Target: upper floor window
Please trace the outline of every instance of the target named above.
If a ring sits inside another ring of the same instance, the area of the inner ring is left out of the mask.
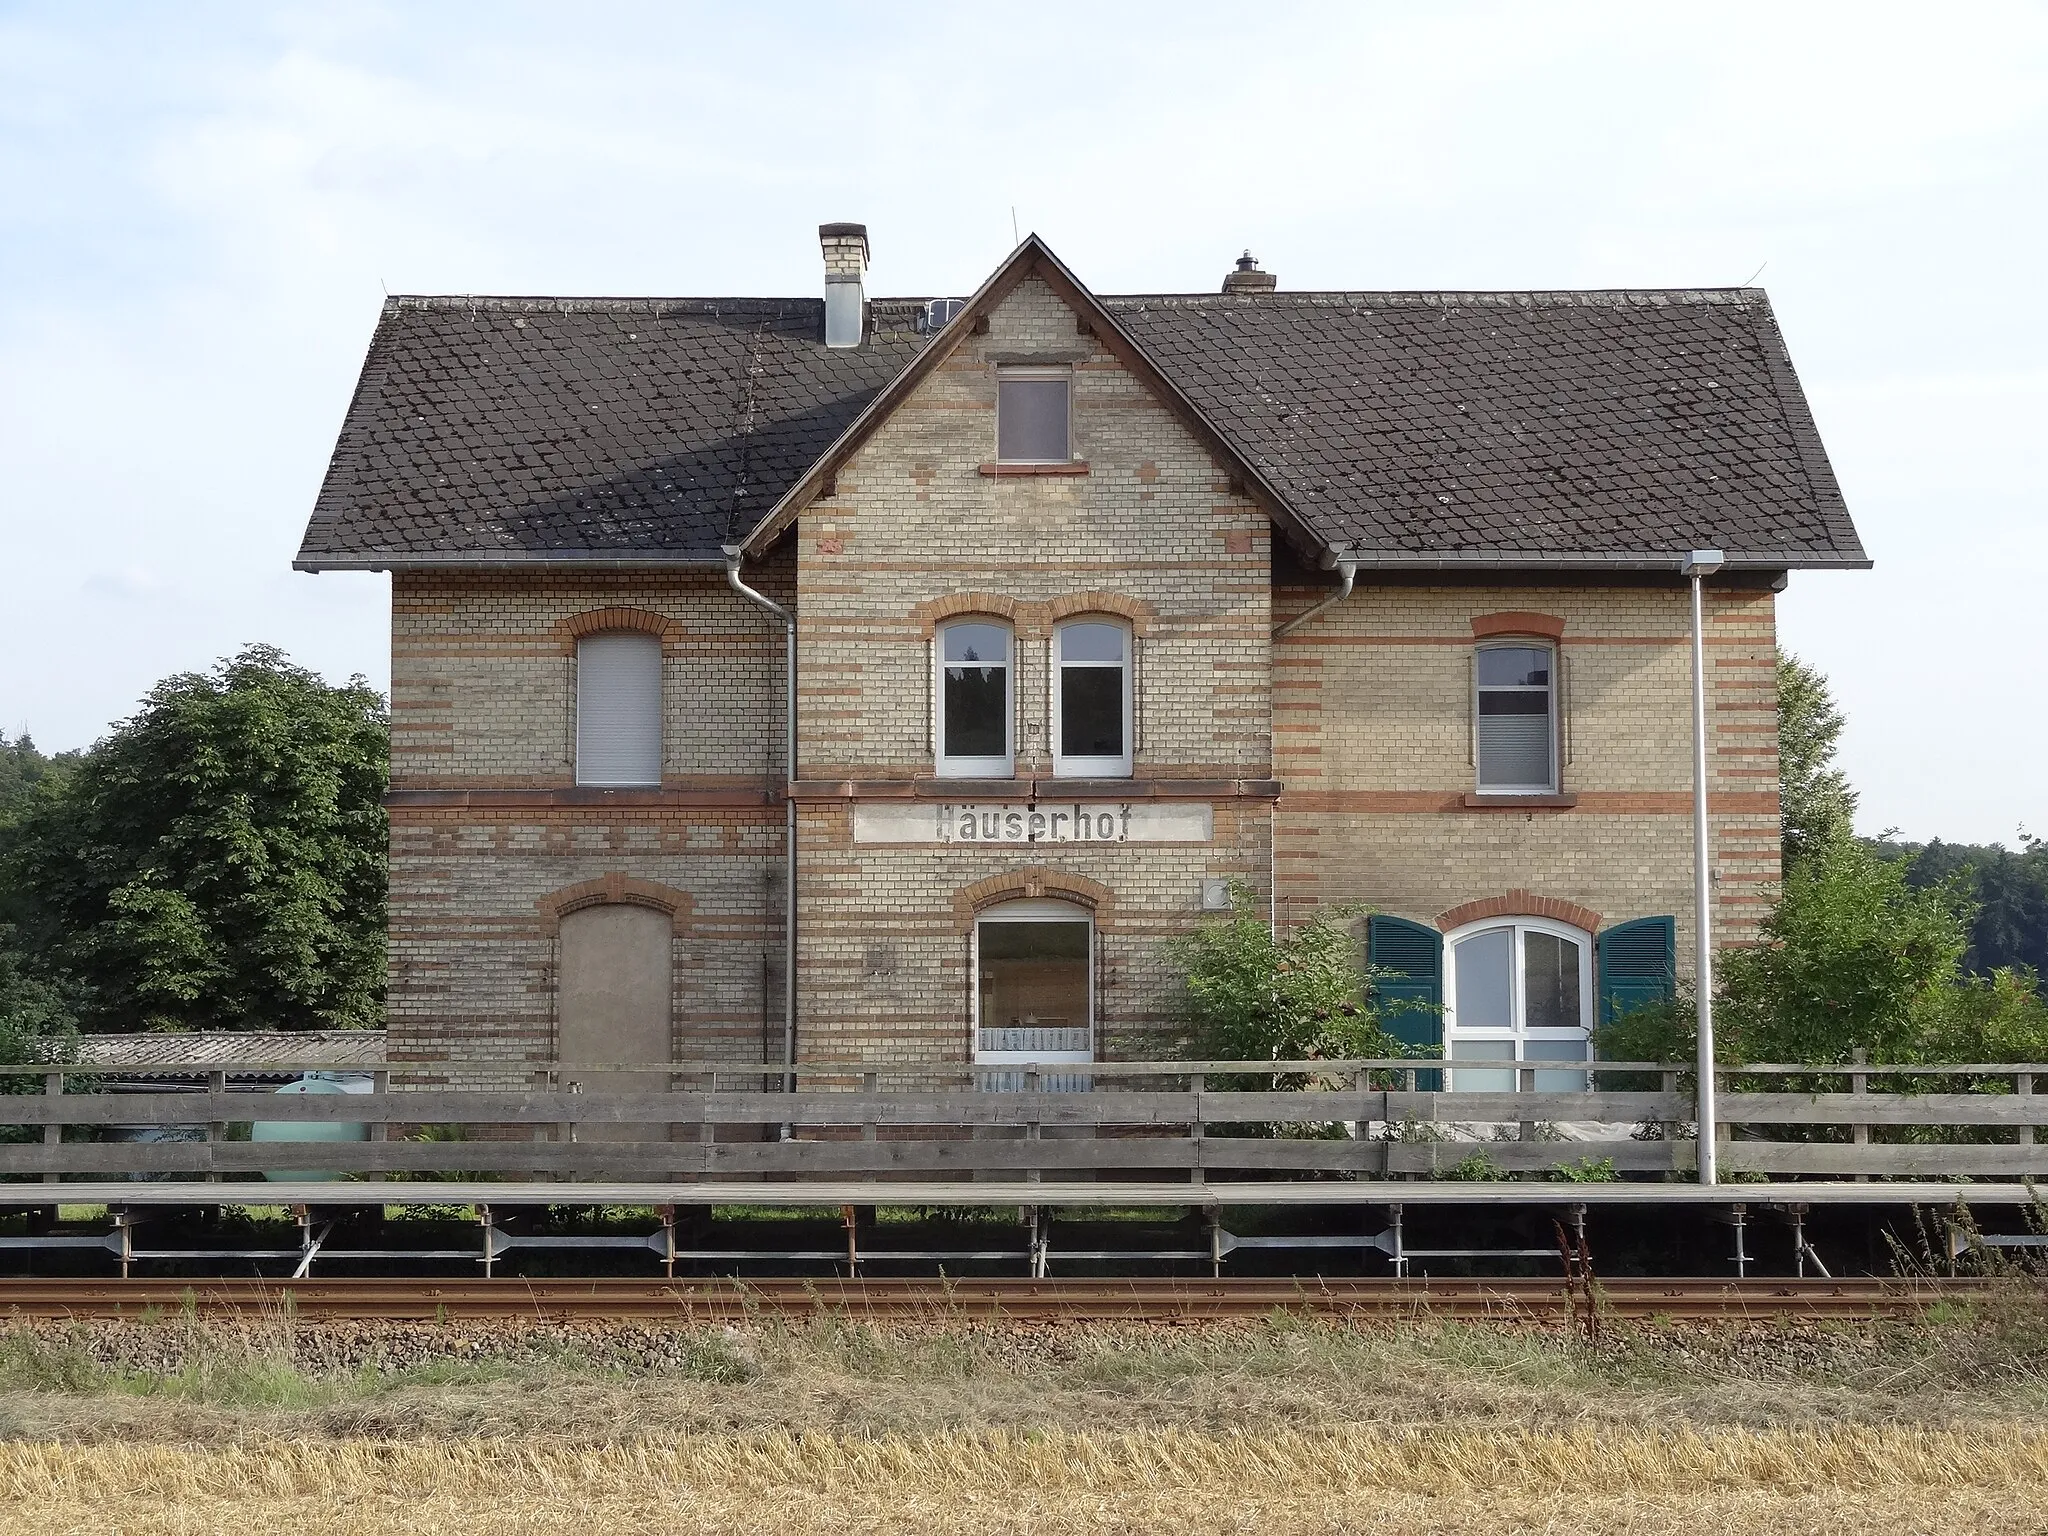
[[[1055,630],[1053,645],[1053,732],[1055,776],[1075,777],[1128,777],[1132,771],[1132,732],[1131,641],[1129,631],[1121,624],[1100,620],[1079,620],[1062,624]]]
[[[1064,368],[1005,368],[998,375],[997,457],[1000,462],[1065,464],[1071,461],[1071,427],[1070,416],[1071,370]]]
[[[1549,646],[1517,643],[1483,646],[1476,655],[1476,730],[1477,788],[1482,792],[1513,794],[1548,794],[1557,792],[1555,653]]]
[[[937,637],[936,717],[937,772],[944,777],[1008,777],[1013,773],[1011,664],[1012,634],[1006,626],[986,620],[968,620],[944,625]]]
[[[580,784],[602,786],[658,785],[662,777],[662,656],[659,636],[635,631],[614,631],[585,636],[578,642],[576,680],[576,781]]]

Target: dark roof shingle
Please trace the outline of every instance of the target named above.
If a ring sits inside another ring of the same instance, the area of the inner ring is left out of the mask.
[[[1744,563],[1859,564],[1865,561],[1763,294],[1755,289],[1693,292],[1402,294],[1289,293],[1105,298],[1102,304],[1319,535],[1379,563],[1456,564],[1468,561],[1641,561],[1692,548],[1718,547]]]
[[[923,338],[907,325],[882,329],[859,349],[827,350],[821,343],[823,301],[738,299],[613,300],[398,298],[387,301],[296,563],[304,567],[534,559],[720,560],[719,547],[745,533],[915,353]]]
[[[1332,293],[1109,297],[1098,302],[1318,539],[1379,565],[1547,564],[1663,566],[1685,548],[1721,547],[1736,564],[1801,566],[1866,564],[1765,297],[1757,289],[1661,292],[1412,294]],[[757,525],[925,344],[916,300],[875,300],[872,337],[858,349],[825,348],[821,300],[703,299],[615,300],[399,298],[388,300],[297,562],[306,568],[530,560],[712,562]]]

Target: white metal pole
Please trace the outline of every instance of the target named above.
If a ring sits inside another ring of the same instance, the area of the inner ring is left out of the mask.
[[[1713,1018],[1712,1011],[1713,977],[1710,835],[1708,807],[1707,752],[1703,626],[1703,572],[1695,562],[1691,574],[1693,664],[1696,976],[1698,1115],[1697,1166],[1699,1183],[1709,1186],[1718,1182],[1716,1142]]]

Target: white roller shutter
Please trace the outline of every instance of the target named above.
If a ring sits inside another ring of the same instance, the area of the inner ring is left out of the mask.
[[[662,678],[660,639],[652,634],[617,632],[588,636],[579,641],[577,653],[577,783],[591,785],[659,785],[661,773]]]

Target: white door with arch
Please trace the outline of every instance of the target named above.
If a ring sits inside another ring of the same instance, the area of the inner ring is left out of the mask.
[[[1482,919],[1445,935],[1444,1044],[1446,1060],[1530,1063],[1534,1092],[1574,1092],[1587,1088],[1593,1002],[1592,935],[1560,922],[1532,917]],[[1450,1089],[1472,1092],[1515,1092],[1521,1067],[1458,1067],[1448,1073]]]
[[[1091,911],[1079,904],[1043,898],[1013,900],[984,910],[975,921],[972,938],[974,1043],[976,1064],[1084,1064],[1094,1060],[1095,935]],[[1083,1089],[1090,1081],[1084,1074],[1060,1073],[1043,1076],[1040,1086],[1051,1091]],[[985,1076],[984,1085],[993,1088],[1023,1088],[1023,1072]]]

